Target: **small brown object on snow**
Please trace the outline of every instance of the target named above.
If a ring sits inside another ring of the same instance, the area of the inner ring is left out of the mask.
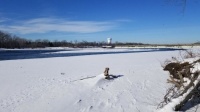
[[[110,68],[106,67],[104,73],[105,78],[108,79],[109,77],[109,69]]]

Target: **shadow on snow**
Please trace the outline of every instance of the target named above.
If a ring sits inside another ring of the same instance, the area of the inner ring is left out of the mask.
[[[113,80],[120,77],[125,76],[123,75],[114,75],[110,74],[109,76],[110,77],[106,79],[111,80]]]

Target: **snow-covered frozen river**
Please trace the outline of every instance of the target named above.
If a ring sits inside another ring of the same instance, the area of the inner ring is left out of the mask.
[[[19,50],[21,49],[15,50],[0,50],[0,60],[8,60],[25,59],[42,58],[59,57],[79,56],[88,55],[92,55],[109,54],[113,54],[126,53],[130,53],[147,52],[165,51],[169,51],[180,50],[180,49],[162,48],[152,48],[128,49],[100,49],[102,48],[91,49],[85,48],[87,49],[35,49],[37,50],[29,49],[25,49]]]

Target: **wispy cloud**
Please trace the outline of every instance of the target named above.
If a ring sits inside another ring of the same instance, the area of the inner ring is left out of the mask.
[[[78,21],[66,20],[54,18],[35,18],[37,19],[33,19],[22,21],[15,21],[8,25],[9,24],[6,24],[0,25],[0,30],[9,31],[7,32],[16,33],[24,34],[39,33],[47,33],[52,31],[59,32],[64,32],[83,33],[92,33],[106,31],[112,30],[113,28],[117,27],[118,23],[117,21]]]
[[[5,22],[9,20],[8,18],[4,18],[0,17],[0,23],[1,23]]]

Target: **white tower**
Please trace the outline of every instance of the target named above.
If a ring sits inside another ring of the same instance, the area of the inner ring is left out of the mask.
[[[107,38],[107,43],[110,44],[111,44],[112,40],[112,38]]]

